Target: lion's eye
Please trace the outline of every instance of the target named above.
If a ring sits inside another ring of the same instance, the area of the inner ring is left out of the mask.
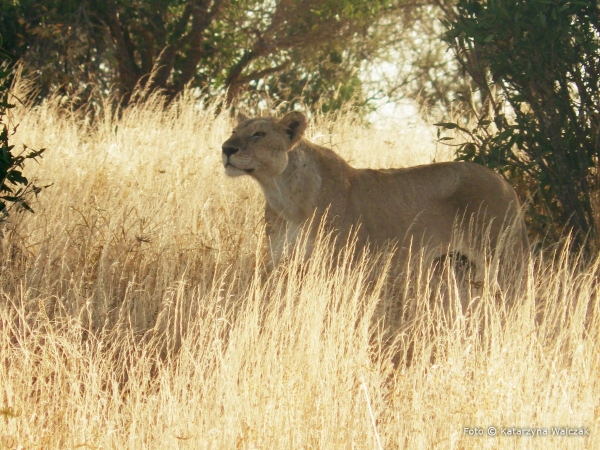
[[[266,133],[262,131],[258,131],[256,132],[251,136],[254,137],[262,137],[266,136]]]

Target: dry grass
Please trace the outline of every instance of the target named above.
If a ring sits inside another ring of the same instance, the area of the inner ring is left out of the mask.
[[[592,448],[600,436],[600,326],[598,274],[600,261],[580,265],[559,250],[554,261],[533,260],[522,280],[516,274],[510,299],[494,288],[494,267],[488,267],[477,309],[466,316],[458,309],[446,316],[439,306],[444,298],[456,306],[460,290],[427,282],[428,270],[417,266],[410,276],[392,282],[382,275],[386,257],[353,265],[333,260],[323,244],[307,268],[292,260],[266,280],[261,267],[261,193],[251,180],[225,180],[218,152],[230,129],[228,118],[195,108],[191,99],[184,99],[167,112],[159,113],[150,105],[125,111],[120,119],[106,117],[93,128],[61,111],[53,100],[37,108],[19,108],[14,117],[21,125],[12,142],[48,148],[39,167],[29,166],[42,183],[54,183],[42,193],[34,215],[17,215],[5,227],[0,249],[0,448],[379,448]],[[309,134],[318,141],[331,144],[355,165],[381,167],[426,162],[435,149],[426,128],[378,130],[355,126],[350,118],[319,118]],[[588,427],[591,437],[469,437],[463,428],[492,426],[503,427]],[[502,305],[512,299],[518,305],[509,312]]]

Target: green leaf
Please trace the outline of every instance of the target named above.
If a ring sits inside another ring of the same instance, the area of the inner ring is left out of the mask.
[[[17,202],[21,199],[17,196],[13,196],[5,195],[6,196],[1,196],[0,198],[7,201],[12,202]]]
[[[19,202],[21,206],[22,207],[27,211],[31,213],[34,213],[33,209],[30,207],[28,203],[22,200]]]
[[[434,126],[441,127],[447,129],[454,129],[458,128],[458,125],[456,123],[444,122],[438,122],[440,123],[435,123]]]
[[[23,176],[21,172],[18,170],[14,170],[10,172],[9,173],[7,177],[8,180],[15,184],[20,184],[25,185],[29,184],[27,178]]]

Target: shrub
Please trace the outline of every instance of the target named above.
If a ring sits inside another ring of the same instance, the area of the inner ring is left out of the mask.
[[[553,240],[572,232],[576,243],[590,250],[597,244],[598,231],[595,219],[594,203],[598,188],[598,167],[600,152],[600,16],[596,2],[560,0],[536,0],[526,1],[504,0],[459,0],[454,15],[447,20],[445,39],[461,65],[479,87],[481,96],[489,102],[489,114],[479,115],[477,126],[471,129],[455,124],[438,124],[446,128],[459,128],[467,137],[468,142],[458,147],[458,159],[475,161],[495,169],[528,189],[532,200],[528,221],[535,232]]]
[[[15,131],[16,125],[11,124],[10,109],[16,106],[12,103],[11,86],[13,67],[9,65],[10,59],[6,53],[1,50],[2,44],[2,39],[0,34],[0,165],[0,221],[5,220],[13,206],[19,206],[26,210],[33,212],[27,200],[33,195],[37,195],[43,189],[30,182],[23,174],[23,170],[26,160],[40,158],[45,149],[35,150],[23,146],[23,150],[16,155],[14,145],[9,144],[9,138]]]

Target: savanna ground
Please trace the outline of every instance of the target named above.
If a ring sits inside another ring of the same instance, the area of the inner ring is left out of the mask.
[[[105,117],[91,125],[59,108],[57,98],[35,108],[19,106],[12,114],[19,127],[11,142],[48,149],[39,165],[30,164],[27,169],[42,184],[51,184],[32,205],[37,213],[14,215],[3,227],[0,252],[0,447],[13,448],[387,448],[594,448],[600,440],[600,357],[599,260],[580,263],[559,248],[535,257],[524,271],[505,274],[513,289],[498,290],[495,262],[485,268],[483,286],[471,294],[478,305],[464,314],[457,305],[466,294],[449,275],[436,284],[430,268],[416,265],[410,275],[393,280],[385,276],[386,256],[351,264],[333,260],[323,244],[306,267],[293,259],[267,278],[262,267],[262,196],[250,179],[225,179],[219,148],[232,129],[229,117],[195,107],[191,98],[184,98],[163,113],[150,104],[125,110],[121,118]],[[383,130],[361,126],[348,114],[337,117],[316,117],[307,133],[312,140],[332,146],[355,166],[374,167],[404,166],[450,158],[446,149],[434,147],[434,132],[424,124]],[[503,436],[502,427],[544,428],[550,437]],[[590,437],[552,437],[552,427],[586,428]],[[464,427],[478,427],[484,436],[470,437]],[[498,437],[487,437],[489,426],[496,426]],[[439,306],[446,301],[451,313]]]

